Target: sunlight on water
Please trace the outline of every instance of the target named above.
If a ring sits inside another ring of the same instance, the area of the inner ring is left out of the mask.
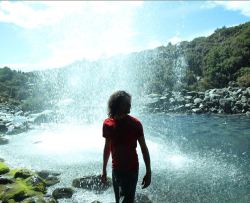
[[[191,160],[184,156],[180,155],[172,155],[174,156],[170,156],[169,159],[170,162],[176,169],[181,168],[187,165],[187,163],[191,162]]]
[[[100,139],[101,137],[101,130],[95,126],[76,126],[69,125],[71,126],[60,126],[59,128],[52,131],[48,131],[42,132],[36,137],[37,141],[37,149],[46,153],[53,153],[53,154],[57,153],[64,154],[82,152],[84,151],[93,152],[100,150],[103,146],[104,140]]]

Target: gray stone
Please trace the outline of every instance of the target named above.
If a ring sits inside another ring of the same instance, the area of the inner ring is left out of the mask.
[[[51,176],[53,177],[48,177],[44,179],[46,186],[51,186],[56,184],[60,182],[59,178],[57,177]]]
[[[43,171],[38,171],[37,174],[42,178],[47,178],[51,176],[59,176],[60,174],[61,173],[46,170],[41,170]]]
[[[196,113],[202,113],[202,109],[198,108],[195,108],[191,110],[193,111],[191,112]]]
[[[188,103],[184,105],[186,106],[184,107],[189,108],[193,106],[193,104],[192,103]]]
[[[248,102],[247,101],[247,97],[246,96],[242,96],[241,98],[241,102],[244,103]]]
[[[195,104],[198,104],[202,102],[202,99],[199,98],[195,98],[194,101]]]
[[[197,92],[193,91],[189,91],[191,92],[187,92],[186,95],[188,96],[192,96],[193,97],[197,96]]]
[[[194,97],[190,96],[185,96],[183,97],[187,100],[190,100]]]
[[[170,98],[169,101],[171,104],[175,102],[175,99],[174,98]]]
[[[228,98],[224,99],[220,99],[219,102],[221,107],[225,113],[232,113],[232,99],[231,98]]]

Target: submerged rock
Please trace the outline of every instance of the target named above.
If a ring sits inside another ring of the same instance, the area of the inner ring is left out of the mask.
[[[147,195],[141,193],[137,193],[139,194],[136,194],[135,201],[135,203],[152,203],[152,202]]]
[[[89,190],[94,190],[98,192],[104,191],[105,190],[112,186],[112,182],[111,178],[107,178],[107,182],[105,184],[101,182],[101,175],[94,175],[92,176],[86,176],[82,178],[78,178],[73,180],[72,186],[79,188],[81,188]]]
[[[7,138],[0,136],[0,145],[4,145],[9,143],[9,140]]]
[[[71,198],[74,192],[72,188],[58,188],[56,189],[52,192],[52,194],[53,198],[57,199],[66,198]]]

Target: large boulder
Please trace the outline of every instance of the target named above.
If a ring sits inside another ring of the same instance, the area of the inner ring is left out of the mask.
[[[112,186],[112,182],[111,178],[107,178],[107,182],[105,184],[101,182],[101,175],[94,175],[92,176],[86,176],[82,178],[78,178],[73,180],[72,185],[73,186],[77,188],[81,188],[89,190],[94,190],[98,192],[104,191],[105,190]]]

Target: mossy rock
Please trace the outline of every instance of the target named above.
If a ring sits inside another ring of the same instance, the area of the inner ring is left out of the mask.
[[[14,182],[14,180],[12,178],[6,177],[0,177],[0,184],[4,185],[9,184],[15,183]]]
[[[0,175],[8,173],[10,170],[8,166],[6,165],[4,164],[6,163],[0,162]]]
[[[46,184],[44,180],[38,176],[36,175],[34,175],[30,177],[25,180],[25,183],[32,188],[32,190],[44,193],[46,193]]]
[[[34,176],[34,172],[31,171],[26,169],[20,169],[16,171],[14,175],[14,178],[20,178],[25,179],[32,176],[33,174]]]
[[[0,194],[0,201],[1,199],[3,203],[6,202],[10,202],[8,201],[12,199],[15,200],[17,202],[19,202],[29,197],[35,196],[38,195],[42,195],[43,193],[35,191],[34,191],[32,187],[28,185],[21,179],[17,179],[15,183],[5,186]]]

